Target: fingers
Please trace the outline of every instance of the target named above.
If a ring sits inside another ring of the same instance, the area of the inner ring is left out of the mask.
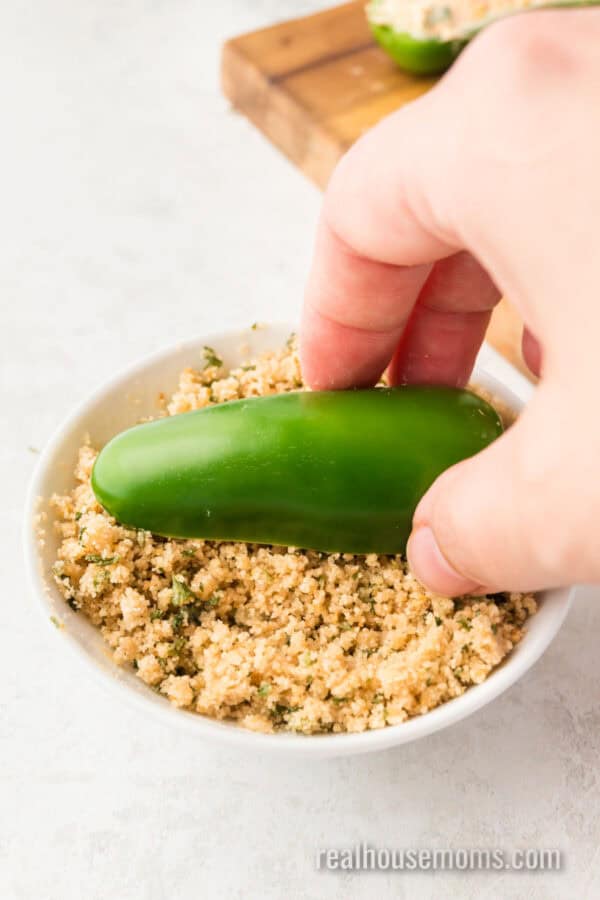
[[[541,373],[542,359],[541,347],[538,341],[528,328],[524,328],[522,338],[522,354],[525,362],[533,375],[540,377]]]
[[[391,384],[417,383],[444,384],[464,386],[469,379],[490,319],[491,311],[500,298],[500,293],[486,272],[469,253],[461,252],[437,263],[426,281],[394,356],[389,373]]]
[[[565,422],[556,422],[555,431],[548,431],[555,402],[546,398],[542,386],[520,420],[485,451],[445,472],[434,484],[417,508],[407,549],[409,562],[416,576],[431,590],[446,596],[505,590],[530,590],[590,579],[597,576],[598,565],[580,538],[593,526],[593,503],[587,513],[583,505],[575,509],[571,497],[581,492],[575,483],[577,479],[593,483],[594,460],[590,455],[589,471],[575,472],[565,466],[565,456],[562,445],[571,427]]]
[[[406,324],[412,308],[430,271],[430,266],[401,267],[368,259],[356,254],[332,229],[324,219],[318,231],[314,264],[308,287],[301,328],[301,352],[304,377],[314,389],[344,388],[354,386],[370,386],[378,380],[389,361]]]
[[[469,253],[460,252],[429,266],[400,267],[366,259],[356,254],[324,224],[319,231],[312,279],[318,281],[319,307],[306,303],[303,320],[303,368],[308,382],[316,389],[372,385],[377,381],[394,353],[390,371],[390,383],[442,383],[462,386],[468,381],[494,306],[499,301],[500,293],[486,272]],[[327,271],[321,272],[316,266],[326,265]],[[354,297],[359,299],[353,306],[349,301]]]
[[[381,123],[353,147],[337,168],[327,192],[316,244],[312,269],[307,286],[301,333],[301,356],[306,380],[314,388],[337,388],[373,384],[388,364],[404,330],[434,261],[452,254],[456,248],[432,224],[424,225],[414,210],[421,204],[415,189],[423,163],[423,142],[427,143],[423,121],[424,113],[414,106]],[[403,148],[400,154],[389,152],[392,146]]]

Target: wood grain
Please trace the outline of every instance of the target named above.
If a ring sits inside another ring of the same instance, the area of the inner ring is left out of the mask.
[[[435,79],[409,75],[399,70],[373,40],[366,22],[363,1],[359,0],[231,39],[223,46],[221,70],[223,91],[234,107],[245,115],[295,164],[317,185],[324,188],[339,158],[367,130],[385,116],[421,95],[435,83]],[[515,311],[504,299],[494,314],[487,336],[488,341],[522,371],[530,377],[521,355],[521,322]]]

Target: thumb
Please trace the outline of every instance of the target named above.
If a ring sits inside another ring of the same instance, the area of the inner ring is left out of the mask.
[[[565,464],[573,455],[566,446],[569,430],[551,424],[561,417],[551,413],[549,398],[542,396],[543,388],[539,388],[534,398],[519,420],[499,439],[478,455],[455,466],[441,475],[420,502],[413,519],[413,530],[407,546],[409,564],[417,578],[432,591],[447,596],[505,590],[534,590],[587,579],[590,573],[581,532],[587,530],[585,523],[577,523],[577,500],[581,504],[581,498],[565,471]]]

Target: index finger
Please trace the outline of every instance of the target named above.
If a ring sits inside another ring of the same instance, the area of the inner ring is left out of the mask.
[[[430,217],[418,186],[431,180],[423,178],[423,168],[431,169],[427,161],[428,111],[433,104],[429,96],[389,117],[364,136],[339,163],[327,189],[306,293],[301,334],[301,351],[305,377],[314,388],[338,388],[373,384],[389,363],[435,260],[448,256],[457,250],[449,238],[424,220]],[[439,168],[439,158],[432,167]]]
[[[376,382],[387,365],[403,332],[414,304],[430,272],[430,265],[402,267],[360,256],[339,238],[323,220],[319,228],[313,266],[304,308],[301,332],[301,344],[303,371],[311,387],[319,389],[370,386]]]

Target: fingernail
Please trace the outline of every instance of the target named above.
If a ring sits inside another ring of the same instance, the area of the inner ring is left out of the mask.
[[[410,568],[419,581],[427,588],[433,592],[444,596],[453,597],[472,592],[479,588],[478,584],[462,575],[453,568],[441,552],[431,528],[425,525],[416,528],[412,533],[407,544],[407,556]]]

